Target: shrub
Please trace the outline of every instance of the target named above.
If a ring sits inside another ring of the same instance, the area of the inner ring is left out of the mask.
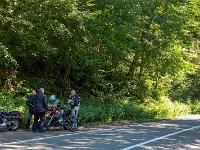
[[[190,104],[191,108],[192,115],[193,114],[200,114],[200,102],[195,102],[194,104]]]
[[[160,119],[167,118],[174,118],[178,116],[189,114],[191,111],[190,107],[187,105],[182,103],[176,102],[172,102],[169,98],[162,96],[164,97],[161,97],[158,101],[154,102],[149,105],[149,109],[154,111],[156,112],[156,116],[155,117]]]

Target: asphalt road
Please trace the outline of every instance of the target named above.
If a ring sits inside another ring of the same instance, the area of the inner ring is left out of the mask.
[[[40,150],[65,150],[69,149],[82,150],[127,150],[131,149],[140,150],[191,150],[200,150],[200,116],[188,116],[171,121],[164,121],[153,123],[136,124],[130,125],[106,126],[102,126],[94,128],[80,128],[80,130],[76,132],[62,131],[50,131],[46,133],[34,133],[25,131],[7,132],[0,132],[0,150],[24,150],[22,149],[33,150],[37,149]]]

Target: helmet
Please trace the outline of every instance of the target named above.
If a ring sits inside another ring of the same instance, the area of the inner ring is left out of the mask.
[[[50,100],[56,100],[56,95],[51,95],[50,98]]]

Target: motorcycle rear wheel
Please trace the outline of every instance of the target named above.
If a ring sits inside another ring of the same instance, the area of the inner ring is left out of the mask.
[[[47,117],[44,121],[43,128],[44,131],[50,130],[49,129],[51,125],[51,123],[49,123],[50,119],[48,118]]]
[[[11,121],[10,127],[7,129],[10,131],[16,131],[18,129],[19,125],[19,121],[17,120],[15,121]]]
[[[71,117],[70,116],[66,118],[64,122],[63,126],[65,130],[70,130],[72,125],[71,124]]]

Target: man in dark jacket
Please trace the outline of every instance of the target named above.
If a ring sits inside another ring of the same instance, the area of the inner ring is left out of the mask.
[[[26,124],[26,130],[29,130],[30,126],[30,124],[33,114],[34,114],[33,109],[33,100],[34,96],[36,93],[36,91],[34,90],[32,90],[32,95],[29,96],[27,100],[26,104],[29,108],[29,112]]]
[[[32,127],[33,132],[39,131],[40,132],[45,132],[42,129],[42,128],[44,121],[45,113],[47,109],[47,99],[45,95],[44,94],[44,89],[42,88],[40,88],[38,93],[34,96],[34,118],[33,129]]]

